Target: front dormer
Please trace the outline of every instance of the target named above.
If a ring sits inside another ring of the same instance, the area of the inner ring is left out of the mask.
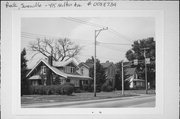
[[[72,74],[76,74],[78,69],[79,69],[78,64],[78,62],[74,59],[70,59],[66,61],[61,61],[53,62],[53,66],[60,70],[61,71],[65,73]]]
[[[73,74],[76,73],[77,67],[74,63],[71,63],[67,65],[64,67],[64,72],[67,73]]]
[[[75,67],[67,66],[65,67],[64,68],[64,72],[67,73],[75,73]]]

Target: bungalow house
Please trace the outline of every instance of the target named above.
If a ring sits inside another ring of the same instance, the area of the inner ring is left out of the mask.
[[[139,79],[138,76],[137,71],[136,73],[136,68],[132,68],[128,67],[129,68],[125,68],[125,77],[128,77],[124,80],[128,82],[129,82],[129,88],[132,89],[142,88],[145,87],[145,81],[143,79]]]
[[[115,64],[112,62],[106,61],[105,63],[101,63],[101,64],[105,70],[106,79],[112,82],[112,86],[114,90],[115,87],[115,80],[116,68]]]
[[[73,58],[69,59],[70,60],[58,62],[52,61],[53,60],[49,57],[47,61],[47,59],[43,59],[39,60],[36,64],[30,71],[27,75],[27,79],[28,78],[31,85],[55,85],[62,84],[66,82],[70,82],[74,84],[76,86],[74,87],[79,87],[83,85],[84,84],[88,83],[88,82],[93,79],[89,77],[87,73],[85,76],[84,72],[82,75],[82,72],[78,72],[81,70],[79,66],[77,61]],[[87,70],[86,68],[87,72],[88,72],[88,67]]]

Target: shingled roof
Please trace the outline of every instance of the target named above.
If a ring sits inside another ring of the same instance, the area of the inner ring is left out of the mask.
[[[44,63],[50,70],[56,74],[65,78],[81,78],[86,79],[84,78],[89,79],[93,79],[91,77],[79,75],[80,74],[68,74],[64,72],[61,71],[55,67],[50,65],[51,64],[48,64],[46,60],[42,59],[38,61],[38,62],[34,67],[27,75],[27,78],[29,76],[40,63]]]

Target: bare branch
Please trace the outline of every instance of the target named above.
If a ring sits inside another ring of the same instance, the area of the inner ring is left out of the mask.
[[[81,48],[77,45],[76,45],[72,42],[71,41],[71,40],[67,38],[55,40],[47,39],[46,38],[42,39],[38,38],[35,42],[30,43],[29,46],[32,51],[36,52],[33,57],[39,53],[42,54],[47,57],[52,56],[53,58],[53,60],[58,61],[62,61],[69,58],[76,56],[80,52]]]

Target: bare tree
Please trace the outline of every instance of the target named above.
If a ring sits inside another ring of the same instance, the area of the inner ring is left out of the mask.
[[[68,59],[73,57],[79,54],[79,53],[81,49],[79,45],[74,44],[71,40],[67,38],[61,39],[61,38],[56,40],[48,39],[44,38],[44,39],[37,38],[35,42],[31,42],[29,46],[31,51],[33,51],[36,53],[31,57],[33,57],[38,54],[42,54],[46,57],[52,56],[53,60],[55,61],[59,61],[68,60]]]

